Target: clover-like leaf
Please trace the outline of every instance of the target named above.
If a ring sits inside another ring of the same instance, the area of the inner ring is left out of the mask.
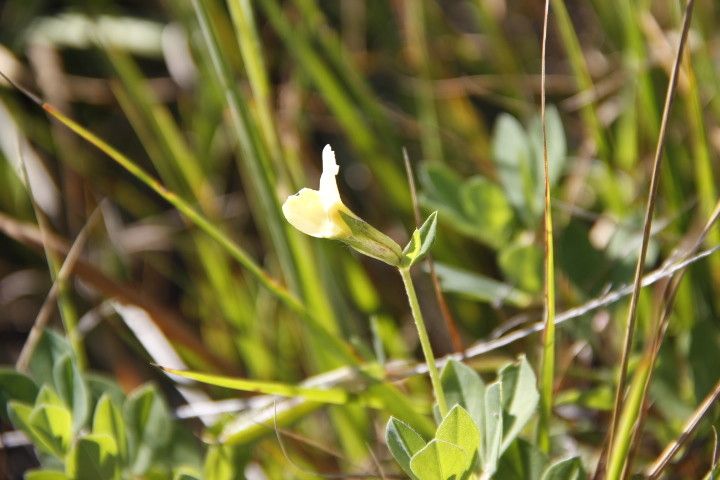
[[[420,228],[416,229],[413,233],[410,241],[403,251],[403,257],[401,261],[401,266],[405,268],[411,267],[423,258],[427,253],[431,247],[434,241],[437,227],[437,212],[433,212],[428,217]]]
[[[460,446],[470,455],[474,458],[480,446],[480,433],[473,419],[467,411],[461,405],[455,405],[445,417],[439,426],[434,439],[445,441]]]
[[[19,402],[10,400],[7,407],[10,420],[14,427],[26,434],[39,451],[58,457],[62,457],[63,452],[52,443],[47,442],[46,437],[37,432],[35,428],[32,426],[31,417],[33,413],[33,408],[29,405]]]
[[[478,426],[482,424],[482,420],[484,412],[484,407],[485,385],[480,377],[473,369],[462,363],[455,360],[449,360],[441,372],[441,383],[449,407],[456,405],[461,405],[467,411]]]
[[[73,422],[72,427],[74,432],[79,431],[82,426],[84,426],[90,414],[90,393],[80,372],[70,353],[62,356],[58,362],[54,365],[53,372],[54,384],[60,397],[64,402],[72,411]]]
[[[394,458],[405,472],[414,479],[415,477],[410,467],[410,461],[415,454],[425,447],[426,443],[418,433],[407,424],[391,416],[386,427],[386,442]]]
[[[129,445],[129,456],[134,459],[132,467],[133,473],[140,475],[146,472],[150,466],[155,455],[160,448],[166,445],[170,439],[171,429],[171,419],[166,404],[153,385],[147,385],[136,390],[129,395],[124,406],[124,417],[126,422]]]
[[[526,358],[522,356],[518,363],[509,365],[503,368],[499,373],[501,387],[503,408],[505,412],[503,441],[500,449],[500,453],[504,452],[532,417],[536,410],[539,400],[536,377]]]
[[[0,418],[7,419],[7,403],[11,400],[13,400],[29,404],[33,403],[38,393],[38,388],[34,381],[24,374],[8,368],[0,368]]]
[[[110,435],[116,442],[119,460],[125,459],[127,455],[127,443],[125,427],[121,411],[113,402],[109,394],[104,394],[97,403],[93,419],[93,433]]]
[[[571,458],[558,461],[549,466],[542,475],[541,480],[579,480],[586,477],[581,461],[578,457],[573,457]]]
[[[41,404],[34,408],[29,418],[30,425],[37,435],[43,439],[45,445],[50,447],[54,455],[60,458],[64,456],[68,449],[72,440],[72,417],[70,411],[64,406]]]
[[[31,358],[29,364],[30,375],[38,385],[49,384],[53,384],[53,371],[54,367],[63,356],[67,354],[72,354],[72,349],[68,341],[60,334],[50,329],[46,329],[43,333]]]
[[[501,393],[501,387],[499,382],[495,382],[488,387],[485,392],[485,396],[483,422],[483,445],[481,458],[483,471],[486,474],[491,474],[495,472],[500,454],[501,444],[503,432],[503,419]]]
[[[110,435],[102,434],[90,434],[79,439],[68,456],[66,466],[66,474],[75,480],[95,480],[100,479],[115,480],[120,478],[119,462],[117,456],[117,446],[114,439]]]
[[[417,479],[422,480],[461,480],[467,476],[472,466],[473,456],[464,449],[457,445],[441,440],[435,439],[430,442],[411,459],[410,466],[412,472]]]

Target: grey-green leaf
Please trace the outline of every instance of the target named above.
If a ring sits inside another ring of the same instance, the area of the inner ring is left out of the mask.
[[[500,454],[503,430],[503,418],[500,382],[496,382],[488,386],[485,393],[485,404],[483,436],[483,447],[481,456],[483,472],[489,475],[495,472]]]
[[[404,267],[408,268],[420,261],[427,253],[431,247],[436,235],[437,221],[437,212],[433,212],[428,217],[420,228],[416,229],[413,233],[410,241],[403,251],[403,258],[401,264]]]
[[[508,480],[539,480],[547,465],[547,458],[535,445],[519,437],[515,442],[511,443],[509,448],[503,453],[499,461],[495,477],[499,479]]]
[[[531,242],[531,239],[519,238],[501,250],[498,257],[498,264],[509,283],[529,293],[538,293],[542,291],[543,283],[543,251],[539,246]]]
[[[410,468],[410,459],[427,444],[418,433],[407,424],[391,416],[386,427],[386,442],[393,456],[403,470],[410,476],[415,478]]]
[[[457,212],[462,212],[462,207],[459,195],[462,183],[462,179],[451,169],[440,163],[431,163],[423,164],[420,174],[420,180],[426,194],[434,201],[450,210]]]
[[[72,426],[74,432],[78,432],[85,424],[89,417],[90,413],[90,393],[80,372],[71,355],[67,354],[62,356],[53,368],[53,374],[54,384],[59,396],[72,411],[73,421]]]
[[[167,407],[161,397],[152,385],[147,385],[136,390],[129,395],[124,406],[124,415],[128,432],[129,448],[129,456],[134,459],[132,467],[134,473],[139,475],[145,472],[150,465],[155,454],[159,449],[167,444],[170,439],[171,421]]]
[[[34,408],[29,418],[30,425],[37,435],[42,437],[45,445],[49,446],[54,455],[61,458],[65,455],[70,446],[72,439],[72,417],[69,410],[63,406],[44,404],[40,404]]]
[[[529,206],[534,194],[534,182],[531,161],[531,152],[527,136],[520,122],[509,114],[501,114],[497,121],[493,135],[492,156],[497,168],[499,178],[509,201],[529,225],[534,221]]]
[[[441,383],[449,407],[456,405],[461,405],[469,414],[478,427],[483,424],[484,408],[485,385],[479,375],[471,368],[460,362],[451,360],[446,363],[441,373]]]
[[[7,403],[11,400],[13,400],[29,404],[33,403],[38,393],[38,388],[34,381],[24,374],[8,368],[0,368],[0,418],[8,420],[7,413]]]
[[[115,441],[117,446],[118,456],[120,460],[127,458],[127,441],[124,423],[120,409],[113,403],[109,394],[104,394],[97,403],[93,419],[93,433],[110,435]]]
[[[469,455],[474,459],[480,446],[480,433],[473,419],[467,411],[461,405],[455,405],[445,417],[442,421],[437,430],[435,439],[445,441],[461,447]]]
[[[49,384],[53,384],[53,373],[54,367],[57,363],[64,355],[73,353],[67,340],[61,334],[57,333],[50,329],[46,329],[43,334],[31,358],[29,365],[31,376],[35,380],[38,385]]]
[[[100,479],[115,480],[120,478],[120,473],[117,455],[117,447],[113,438],[105,434],[90,434],[79,439],[68,456],[66,467],[66,473],[75,480],[95,480]]]
[[[435,262],[435,268],[442,290],[449,293],[456,293],[468,298],[484,302],[488,302],[499,306],[505,304],[518,307],[528,307],[532,301],[532,296],[510,285],[477,273],[464,270],[441,263]]]
[[[502,402],[505,413],[503,438],[500,453],[504,452],[534,415],[539,401],[536,377],[526,358],[522,356],[517,363],[506,366],[499,372],[502,396]]]
[[[12,400],[7,403],[8,415],[13,426],[27,435],[35,446],[41,451],[58,457],[62,457],[62,452],[57,449],[50,443],[48,443],[44,436],[40,435],[31,424],[31,416],[33,412],[33,408],[29,405]]]
[[[558,461],[549,466],[542,475],[541,480],[580,480],[586,477],[581,461],[578,457],[575,457]]]
[[[462,185],[460,192],[464,216],[475,226],[475,236],[484,243],[494,248],[500,248],[509,238],[512,228],[514,213],[502,189],[496,184],[481,176],[474,176]]]
[[[435,439],[430,442],[411,459],[410,466],[412,472],[417,479],[422,480],[459,480],[465,478],[472,466],[473,456],[461,447],[445,441]]]

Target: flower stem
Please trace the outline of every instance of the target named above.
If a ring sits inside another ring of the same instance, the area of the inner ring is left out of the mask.
[[[410,273],[409,268],[397,268],[403,281],[414,320],[425,359],[427,363],[431,382],[434,392],[441,418],[443,418],[447,415],[448,411],[447,405],[440,381],[439,375],[432,349],[418,300]]]

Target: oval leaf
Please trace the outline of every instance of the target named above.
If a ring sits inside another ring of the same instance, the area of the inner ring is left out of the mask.
[[[53,369],[53,374],[54,384],[60,397],[64,402],[72,411],[73,423],[72,422],[73,431],[77,432],[84,426],[90,415],[90,398],[89,391],[81,374],[70,354],[66,354],[56,363]]]
[[[485,385],[481,378],[473,369],[462,363],[455,360],[449,360],[441,372],[441,382],[443,390],[445,393],[448,406],[460,405],[467,411],[478,426],[483,424],[484,407]]]
[[[170,439],[171,421],[167,406],[153,385],[147,385],[132,392],[127,399],[124,406],[124,417],[126,422],[129,447],[129,456],[134,459],[132,467],[134,473],[141,474],[147,471],[157,451],[166,445]]]
[[[104,434],[90,434],[79,439],[68,456],[66,466],[66,473],[75,480],[90,480],[105,479],[112,480],[120,478],[120,474],[117,456],[117,447],[113,438]]]
[[[38,393],[38,388],[32,379],[25,375],[9,368],[0,368],[0,417],[8,421],[7,412],[7,403],[11,400],[29,404],[33,404]]]
[[[467,411],[459,405],[455,405],[442,421],[438,428],[435,439],[445,441],[461,447],[473,458],[473,464],[480,445],[480,433],[473,419]]]
[[[437,212],[435,211],[428,217],[420,228],[414,231],[410,241],[403,251],[403,258],[401,262],[401,266],[407,268],[411,267],[423,258],[427,253],[431,247],[435,239],[437,223]]]
[[[108,394],[104,394],[97,403],[93,420],[93,433],[110,435],[115,441],[117,446],[118,456],[121,460],[127,458],[127,441],[124,423],[120,409],[114,404]]]
[[[420,480],[437,480],[462,479],[467,472],[472,468],[473,456],[462,448],[451,443],[435,439],[429,443],[412,458],[410,464],[411,472]]]
[[[388,422],[386,429],[386,442],[392,454],[395,459],[406,473],[413,478],[415,478],[410,467],[410,459],[427,444],[418,433],[405,423],[393,417]]]
[[[522,356],[518,363],[509,365],[500,370],[499,374],[501,387],[503,407],[505,411],[503,441],[500,449],[500,453],[504,452],[535,413],[539,400],[536,377],[526,358]]]
[[[548,467],[541,477],[542,480],[578,480],[586,478],[582,463],[578,457],[574,457],[556,462]]]
[[[56,456],[63,457],[67,451],[72,440],[72,417],[69,410],[63,406],[40,404],[35,407],[29,418],[30,424],[38,436],[42,437],[46,445],[49,445]]]

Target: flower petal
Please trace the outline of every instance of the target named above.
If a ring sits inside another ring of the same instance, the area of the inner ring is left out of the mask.
[[[320,180],[319,193],[326,208],[330,208],[331,205],[341,202],[336,180],[336,176],[339,172],[339,167],[336,161],[335,155],[330,145],[326,145],[322,151],[323,168]]]
[[[347,234],[347,227],[337,214],[338,203],[334,205],[328,210],[324,204],[321,193],[315,190],[304,188],[296,194],[288,197],[282,207],[283,213],[289,223],[302,232],[308,235],[319,238],[334,238]]]

